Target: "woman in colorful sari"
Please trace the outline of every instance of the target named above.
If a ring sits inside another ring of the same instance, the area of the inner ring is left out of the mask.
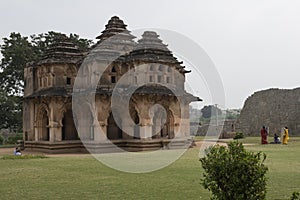
[[[283,141],[282,139],[283,144],[287,145],[288,143],[289,138],[289,134],[288,127],[286,127],[284,128],[283,137]]]
[[[268,144],[267,137],[268,133],[267,135],[267,131],[264,125],[261,130],[261,144]]]

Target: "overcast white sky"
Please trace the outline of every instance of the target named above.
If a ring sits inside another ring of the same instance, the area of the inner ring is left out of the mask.
[[[225,90],[227,108],[241,108],[246,98],[258,90],[270,88],[294,88],[300,86],[299,72],[300,68],[300,1],[294,0],[250,0],[246,1],[236,0],[208,0],[183,1],[175,0],[157,0],[145,1],[137,0],[117,1],[109,0],[105,1],[93,0],[53,0],[49,1],[27,0],[0,0],[1,5],[0,20],[0,38],[8,37],[10,32],[14,31],[26,35],[42,33],[51,30],[67,33],[76,33],[85,38],[93,39],[98,36],[111,16],[117,15],[124,20],[130,30],[142,28],[158,28],[171,30],[185,35],[200,45],[213,61],[222,79]],[[204,101],[203,105],[210,103]]]

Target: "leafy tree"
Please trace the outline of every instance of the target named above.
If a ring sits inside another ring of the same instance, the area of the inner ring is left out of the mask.
[[[33,44],[34,50],[37,57],[39,59],[42,57],[45,52],[47,48],[51,47],[63,34],[58,32],[50,31],[49,32],[36,35],[35,34],[30,36],[32,44]],[[70,33],[72,34],[68,36],[71,41],[72,42],[77,46],[80,51],[88,51],[93,44],[92,40],[80,38],[79,35]]]
[[[6,144],[17,144],[18,140],[22,140],[23,138],[23,134],[21,133],[16,133],[18,134],[13,134],[9,136],[6,142]]]
[[[211,118],[212,116],[216,116],[216,114],[221,115],[222,115],[222,110],[216,107],[217,106],[210,105],[209,106],[205,106],[201,109],[202,115],[202,117],[207,118]]]
[[[292,200],[299,200],[300,199],[299,195],[300,197],[300,193],[298,192],[293,192],[292,196],[289,198]]]
[[[234,120],[238,118],[238,115],[235,115],[231,113],[226,113],[226,119],[229,119]]]
[[[206,150],[206,156],[200,159],[202,166],[204,169],[204,179],[201,181],[204,187],[212,192],[212,199],[225,200],[231,199],[240,200],[261,200],[266,198],[266,177],[265,175],[268,169],[264,164],[266,158],[265,154],[246,151],[241,143],[235,142],[230,142],[228,147],[222,146],[218,146],[212,147]]]
[[[19,96],[7,95],[7,94],[4,90],[0,90],[0,114],[1,112],[0,119],[0,129],[6,128],[17,131],[21,130],[22,124],[22,98]]]
[[[24,37],[19,33],[14,33],[14,32],[10,34],[9,38],[3,38],[4,43],[1,47],[1,52],[3,57],[0,64],[0,80],[1,88],[3,88],[6,93],[11,94],[22,94],[23,90],[24,83],[24,79],[23,75],[24,71],[24,67],[27,63],[36,59],[36,55],[34,52],[32,44],[29,42],[28,37]]]
[[[69,37],[74,44],[80,49],[78,50],[84,51],[88,51],[92,46],[94,44],[92,40],[80,38],[79,35],[75,34],[70,33]]]
[[[4,142],[4,140],[3,136],[0,135],[0,144],[1,146]]]

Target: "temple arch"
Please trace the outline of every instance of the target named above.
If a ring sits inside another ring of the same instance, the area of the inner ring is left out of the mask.
[[[167,124],[166,122],[168,137],[169,139],[173,139],[175,137],[174,128],[174,117],[171,111],[169,110],[167,114]]]
[[[153,139],[162,138],[166,138],[171,139],[175,137],[174,130],[174,117],[171,111],[169,110],[168,109],[167,113],[163,112],[155,112],[152,121],[153,122],[152,129],[152,137]]]
[[[73,117],[73,114],[71,109],[67,109],[64,113],[62,121],[62,140],[79,140],[78,134],[75,125]]]
[[[162,112],[156,111],[153,116],[152,121],[152,137],[153,139],[157,139],[161,137],[162,121]]]
[[[122,123],[120,118],[118,117],[113,116],[113,115],[111,111],[107,120],[108,127],[107,128],[107,138],[111,140],[118,139],[122,139],[122,129],[117,125],[121,125],[121,123]]]
[[[111,70],[111,72],[117,72],[117,67],[115,66],[113,66]]]
[[[49,121],[49,110],[47,106],[48,105],[43,104],[39,106],[37,117],[37,128],[38,140],[43,141],[49,141],[50,139]]]
[[[133,137],[134,135],[134,139],[140,139],[140,121],[138,113],[136,110],[134,110],[131,117],[132,117],[133,120],[135,124],[134,127],[133,132],[134,130]]]

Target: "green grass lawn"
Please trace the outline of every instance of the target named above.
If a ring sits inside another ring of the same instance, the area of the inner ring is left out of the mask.
[[[269,170],[267,175],[269,179],[268,182],[268,190],[267,199],[288,199],[294,191],[300,192],[300,137],[291,137],[288,145],[273,144],[263,145],[259,145],[260,139],[257,141],[253,138],[247,138],[243,141],[244,140],[238,140],[246,143],[252,143],[256,145],[251,146],[247,146],[248,150],[265,152],[267,155],[266,165],[268,166]]]
[[[13,160],[9,159],[4,160],[0,159],[0,199],[210,199],[210,192],[201,187],[201,180],[203,171],[198,157],[199,150],[195,149],[189,149],[179,160],[167,167],[161,170],[144,174],[132,174],[120,172],[107,167],[88,155],[57,157],[52,157],[44,159],[17,159]],[[288,146],[279,145],[267,145],[263,146],[259,145],[259,138],[247,138],[239,141],[254,144],[247,146],[247,149],[254,151],[264,151],[267,155],[267,159],[266,163],[269,167],[268,178],[268,192],[267,199],[288,199],[291,195],[293,191],[300,191],[300,138],[292,138]]]
[[[16,144],[6,144],[4,145],[0,144],[0,148],[11,148],[16,147]]]

